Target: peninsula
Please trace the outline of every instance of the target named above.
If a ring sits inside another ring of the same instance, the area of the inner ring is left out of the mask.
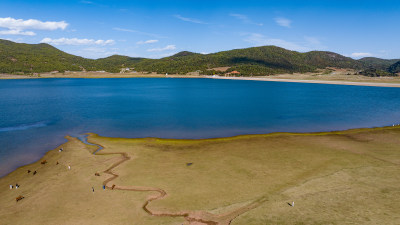
[[[29,224],[57,224],[60,220],[65,224],[124,224],[128,223],[143,224],[328,224],[395,224],[400,222],[398,215],[399,202],[400,160],[400,127],[390,127],[352,130],[337,132],[300,134],[294,133],[277,133],[262,135],[249,135],[226,138],[191,140],[159,139],[155,138],[133,139],[111,138],[90,134],[87,141],[96,145],[86,145],[76,138],[67,137],[68,142],[49,152],[38,162],[24,166],[0,179],[0,205],[0,223]],[[8,188],[16,183],[20,186],[17,190]],[[97,152],[100,145],[104,148]],[[17,197],[23,197],[17,202]]]

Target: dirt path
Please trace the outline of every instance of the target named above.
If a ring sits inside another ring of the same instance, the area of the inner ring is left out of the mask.
[[[229,212],[220,214],[213,214],[206,211],[193,211],[171,212],[164,212],[153,210],[149,208],[149,204],[153,201],[162,199],[167,196],[167,192],[162,189],[154,187],[130,186],[120,186],[113,184],[109,183],[114,180],[120,176],[112,171],[112,170],[120,165],[125,162],[132,158],[125,152],[107,153],[102,153],[97,150],[92,154],[99,155],[120,155],[122,158],[103,172],[112,176],[111,177],[103,181],[103,185],[109,190],[121,190],[130,191],[151,192],[155,192],[158,194],[156,195],[149,196],[145,202],[142,207],[144,211],[153,216],[178,217],[182,217],[186,220],[188,225],[199,225],[203,224],[212,225],[229,225],[233,219],[246,212],[259,206],[263,202],[267,199],[252,202]],[[99,149],[104,149],[104,147],[100,145],[93,143],[89,143],[98,146]]]

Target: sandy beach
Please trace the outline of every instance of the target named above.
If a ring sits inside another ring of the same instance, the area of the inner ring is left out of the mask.
[[[67,137],[68,142],[49,152],[37,162],[19,168],[0,180],[0,224],[165,224],[298,224],[399,224],[398,212],[400,195],[398,191],[400,168],[400,126],[390,127],[318,133],[277,133],[261,135],[248,135],[226,138],[190,140],[148,138],[136,139],[111,138],[90,134],[88,141],[105,148],[93,155],[98,147],[85,144],[75,138]]]

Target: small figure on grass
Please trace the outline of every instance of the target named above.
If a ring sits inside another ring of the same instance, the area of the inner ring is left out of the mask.
[[[16,197],[16,202],[18,202],[23,199],[24,199],[24,196],[20,195],[21,196]]]

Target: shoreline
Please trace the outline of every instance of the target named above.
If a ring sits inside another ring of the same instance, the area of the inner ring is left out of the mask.
[[[400,83],[381,83],[371,82],[345,81],[323,80],[311,80],[293,79],[287,78],[289,79],[277,78],[268,78],[262,77],[264,78],[244,77],[209,77],[207,78],[216,79],[238,80],[259,81],[281,82],[297,83],[301,83],[322,84],[326,84],[341,85],[362,86],[384,87],[395,87],[400,88]]]
[[[134,138],[121,138],[126,139],[138,141],[145,140],[155,140],[161,142],[173,142],[177,141],[184,142],[204,142],[223,141],[227,141],[241,139],[256,137],[267,137],[283,135],[302,136],[316,136],[334,134],[338,134],[364,132],[371,131],[384,130],[397,129],[400,125],[396,125],[392,126],[375,127],[367,128],[354,128],[343,130],[326,131],[308,132],[276,132],[260,134],[244,134],[232,136],[224,137],[207,138],[193,139],[165,138],[154,137]],[[96,144],[92,145],[92,143],[83,141],[80,137],[75,137],[67,135],[65,138],[67,142],[61,144],[54,149],[49,150],[42,155],[39,159],[30,163],[19,166],[5,175],[0,176],[0,180],[5,178],[18,170],[31,165],[36,164],[44,159],[44,157],[51,152],[55,151],[70,141],[70,138],[76,138],[84,144],[93,147],[100,147]],[[83,136],[86,136],[86,139],[92,136],[104,137],[94,133],[88,132],[90,133],[83,134]],[[92,153],[95,154],[100,152],[101,148]],[[105,137],[107,138],[119,138],[119,137]]]
[[[201,75],[185,75],[171,74],[167,76],[164,74],[159,74],[151,73],[153,74],[139,73],[106,73],[88,72],[86,73],[78,72],[75,73],[61,74],[60,73],[54,74],[50,74],[46,73],[39,76],[27,75],[4,74],[0,74],[0,80],[8,80],[31,79],[40,79],[63,78],[74,78],[93,79],[116,78],[206,78]]]
[[[3,210],[0,210],[0,223],[4,222],[18,224],[53,224],[57,221],[66,221],[71,224],[80,223],[99,223],[126,224],[126,218],[136,223],[153,225],[160,224],[214,224],[226,225],[234,221],[234,224],[248,224],[255,218],[265,215],[265,210],[277,208],[269,214],[281,216],[293,212],[293,208],[287,206],[289,202],[296,201],[296,206],[311,212],[317,212],[321,205],[331,204],[333,197],[333,213],[341,209],[342,201],[355,207],[361,203],[357,200],[361,193],[368,196],[374,204],[366,203],[373,209],[384,209],[389,212],[398,207],[388,204],[397,190],[399,157],[397,145],[400,132],[400,125],[370,128],[359,128],[340,131],[299,133],[281,132],[235,136],[209,139],[111,138],[88,132],[86,141],[89,145],[80,139],[66,136],[67,142],[48,152],[38,161],[21,167],[4,177],[0,178]],[[374,219],[383,223],[397,214],[393,213]],[[51,218],[43,222],[43,216],[48,214],[49,207],[53,209]],[[383,151],[376,151],[376,145],[388,144]],[[333,222],[349,222],[339,217],[332,217]],[[11,190],[10,184],[21,184],[21,188]],[[60,186],[68,190],[60,196]],[[79,213],[86,209],[93,209],[85,212],[94,216]],[[19,196],[23,198],[22,202],[14,203]],[[194,176],[200,181],[187,181]],[[258,174],[255,180],[250,172]],[[365,212],[363,207],[358,209],[360,213]],[[311,219],[321,222],[318,216]],[[297,220],[303,216],[295,214]],[[104,151],[96,152],[102,146]],[[238,177],[244,182],[237,183]],[[210,178],[214,184],[209,186]],[[243,217],[244,213],[252,218]],[[165,157],[171,158],[165,162]],[[64,150],[59,152],[61,146]],[[362,179],[361,185],[358,179]]]
[[[128,73],[124,74],[102,73],[91,72],[83,73],[76,72],[78,73],[60,74],[43,74],[39,76],[4,74],[0,74],[0,80],[38,79],[63,78],[103,79],[112,78],[189,78],[194,78],[230,80],[264,81],[277,82],[302,83],[320,84],[343,85],[360,86],[383,87],[393,87],[400,88],[400,79],[396,78],[390,78],[390,79],[381,77],[377,78],[365,77],[337,77],[329,75],[320,75],[310,74],[306,75],[296,74],[292,75],[280,74],[268,76],[252,77],[228,77],[204,75],[183,75],[171,74],[167,76],[163,74]]]

